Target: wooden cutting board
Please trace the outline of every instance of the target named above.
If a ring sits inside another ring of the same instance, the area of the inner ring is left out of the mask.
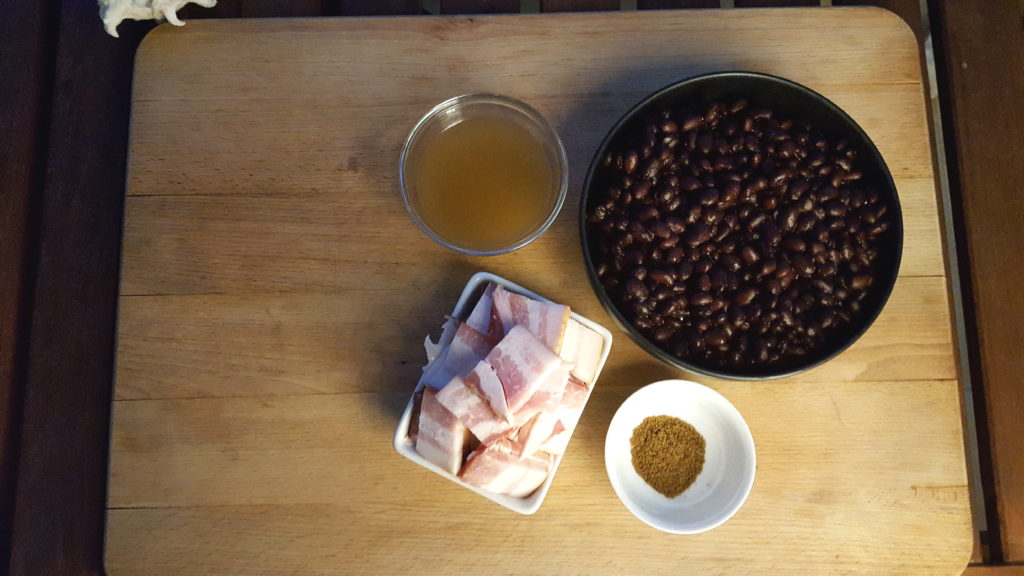
[[[133,98],[111,456],[106,562],[110,574],[535,574],[548,573],[739,574],[958,574],[968,560],[972,543],[959,401],[945,270],[917,44],[910,30],[892,13],[870,8],[836,8],[436,18],[204,21],[154,30],[139,50]],[[422,337],[435,332],[469,276],[480,269],[497,273],[613,328],[586,281],[577,234],[578,194],[591,153],[617,118],[647,93],[692,74],[731,69],[763,71],[790,78],[820,92],[846,110],[875,141],[895,176],[907,223],[903,270],[887,307],[872,329],[841,357],[793,379],[759,383],[698,380],[716,388],[735,404],[751,426],[758,453],[757,479],[749,500],[732,521],[706,534],[684,537],[662,534],[639,522],[617,501],[604,471],[603,438],[614,409],[636,388],[679,373],[648,357],[618,329],[611,356],[543,507],[535,516],[520,517],[404,460],[390,448],[391,436],[423,363]],[[483,91],[519,97],[545,114],[566,141],[571,167],[570,195],[554,227],[536,243],[507,256],[483,259],[449,253],[423,236],[405,214],[396,182],[398,152],[409,129],[433,105],[456,94]]]

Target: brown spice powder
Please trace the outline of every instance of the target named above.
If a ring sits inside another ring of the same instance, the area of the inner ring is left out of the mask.
[[[705,440],[692,425],[676,417],[662,415],[645,418],[634,430],[631,439],[632,462],[635,470],[652,488],[669,498],[673,498],[683,493],[693,484],[703,468],[705,456]]]

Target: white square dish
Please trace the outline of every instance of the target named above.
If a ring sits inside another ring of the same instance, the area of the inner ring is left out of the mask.
[[[564,454],[555,456],[546,480],[530,495],[522,498],[488,492],[466,483],[458,477],[428,461],[416,451],[414,442],[409,436],[415,394],[424,388],[421,381],[415,388],[404,412],[401,417],[394,437],[393,444],[397,452],[406,458],[480,495],[509,509],[522,514],[532,514],[537,511],[545,499]],[[469,279],[450,316],[464,320],[471,310],[477,298],[488,282],[499,285],[510,291],[542,301],[549,302],[550,300],[496,275],[484,272],[478,272]],[[600,357],[594,379],[584,403],[584,411],[593,389],[596,385],[611,348],[612,334],[602,326],[572,311],[571,318],[598,334],[603,341]]]

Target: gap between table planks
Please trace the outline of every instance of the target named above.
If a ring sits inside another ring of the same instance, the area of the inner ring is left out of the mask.
[[[785,570],[807,571],[960,573],[971,550],[971,534],[945,276],[916,42],[901,20],[878,9],[792,10],[641,14],[190,23],[184,30],[159,28],[140,47],[134,95],[114,410],[107,561],[110,573],[319,573],[413,569],[395,550],[432,560],[426,571],[462,573],[509,538],[524,546],[571,542],[583,529],[592,545],[563,556],[501,555],[496,570],[559,571],[633,567],[666,572],[683,560],[693,572]],[[892,300],[875,327],[841,358],[795,379],[757,384],[707,381],[737,404],[753,427],[761,461],[755,492],[739,516],[722,528],[691,540],[672,539],[644,528],[614,499],[603,473],[601,438],[615,406],[643,382],[679,375],[642,354],[619,330],[611,358],[548,500],[536,518],[517,518],[402,462],[387,444],[421,361],[420,340],[451,307],[462,283],[480,267],[502,274],[612,327],[586,283],[577,239],[575,198],[544,238],[511,256],[482,260],[458,256],[433,245],[407,220],[396,191],[395,158],[407,128],[434,103],[457,92],[489,90],[522,97],[551,118],[569,148],[572,191],[578,190],[593,148],[618,116],[649,91],[693,73],[728,68],[763,70],[792,78],[824,93],[849,112],[875,140],[895,175],[908,225],[904,266]],[[481,539],[465,548],[431,546],[461,533]]]

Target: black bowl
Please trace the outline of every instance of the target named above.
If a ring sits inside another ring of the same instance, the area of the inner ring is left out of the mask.
[[[639,346],[657,358],[679,369],[715,377],[739,380],[760,380],[786,377],[816,367],[843,352],[869,328],[883,308],[895,284],[902,255],[903,225],[899,201],[892,177],[880,153],[862,129],[841,109],[818,93],[791,81],[766,74],[747,72],[720,72],[690,78],[661,89],[644,99],[621,118],[601,143],[589,168],[580,205],[580,231],[585,261],[592,286],[605,309]],[[752,107],[769,108],[782,117],[811,123],[816,131],[824,133],[833,141],[844,139],[858,152],[857,165],[863,176],[860,183],[877,191],[888,208],[889,230],[879,239],[872,283],[861,305],[861,312],[848,323],[833,331],[822,344],[799,359],[769,366],[763,365],[726,369],[676,357],[654,343],[633,326],[608,295],[597,276],[588,237],[586,215],[606,194],[610,184],[600,164],[608,149],[641,127],[647,115],[666,108],[693,108],[701,110],[716,101],[732,102],[739,99],[746,99]]]

